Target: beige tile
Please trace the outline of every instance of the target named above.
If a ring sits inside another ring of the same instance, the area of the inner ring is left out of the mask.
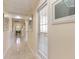
[[[33,56],[30,50],[27,45],[27,44],[21,42],[21,43],[17,48],[17,45],[14,46],[10,48],[4,57],[4,59],[35,59],[37,58]]]

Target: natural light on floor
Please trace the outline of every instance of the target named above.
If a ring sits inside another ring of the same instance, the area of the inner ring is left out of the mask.
[[[20,38],[16,38],[16,42],[17,46],[20,45]]]

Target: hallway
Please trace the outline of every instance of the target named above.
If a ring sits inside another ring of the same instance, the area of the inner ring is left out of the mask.
[[[18,45],[16,45],[10,48],[7,52],[4,58],[5,59],[36,59],[35,55],[34,57],[33,55],[29,48],[27,44],[23,42],[22,42]]]
[[[75,38],[74,34],[75,26],[74,27],[75,23],[75,0],[10,0],[6,1],[8,0],[3,0],[4,5],[3,12],[4,12],[3,17],[4,15],[3,24],[3,37],[4,35],[3,44],[4,42],[3,47],[4,51],[3,56],[4,54],[4,59],[74,59],[75,56],[73,55],[75,54],[74,49],[75,48],[74,43],[75,45],[74,38]]]

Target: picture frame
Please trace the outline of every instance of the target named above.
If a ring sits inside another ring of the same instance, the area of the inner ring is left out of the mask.
[[[9,18],[5,17],[4,16],[3,23],[3,31],[8,31],[9,29]]]
[[[57,0],[53,3],[52,4],[52,16],[53,24],[57,24],[70,23],[75,22],[75,7],[71,6],[73,7],[68,6],[70,7],[66,6],[66,5],[64,1],[65,0]],[[68,0],[68,1],[69,1],[70,0]],[[70,12],[69,13],[69,11],[70,11]]]

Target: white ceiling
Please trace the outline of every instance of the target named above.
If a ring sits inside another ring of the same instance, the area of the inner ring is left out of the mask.
[[[39,0],[4,0],[4,11],[9,13],[14,14],[25,15],[32,14],[32,12],[35,5],[36,7],[36,5]]]

